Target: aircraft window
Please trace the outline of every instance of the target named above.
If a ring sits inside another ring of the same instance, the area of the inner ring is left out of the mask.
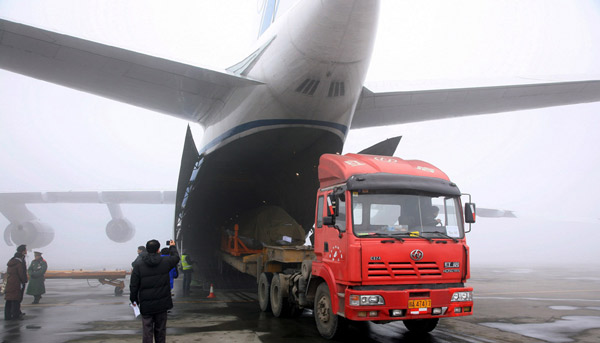
[[[323,196],[319,196],[318,198],[317,213],[317,227],[320,228],[323,226],[323,214],[324,202],[324,198]]]

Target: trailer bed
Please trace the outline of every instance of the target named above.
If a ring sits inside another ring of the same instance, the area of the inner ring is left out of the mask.
[[[251,254],[239,256],[234,256],[224,251],[221,252],[221,257],[223,261],[243,273],[251,275],[257,278],[262,272],[281,272],[287,267],[294,265],[299,267],[303,260],[312,260],[315,256],[312,246],[265,246],[260,253]]]

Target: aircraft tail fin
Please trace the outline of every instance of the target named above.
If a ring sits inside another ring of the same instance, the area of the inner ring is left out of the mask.
[[[384,156],[393,156],[397,148],[402,136],[398,136],[396,137],[390,138],[380,142],[359,152],[359,154],[379,155]]]
[[[260,5],[258,10],[261,16],[259,24],[258,37],[259,37],[283,14],[297,2],[297,0],[258,0],[263,3]]]
[[[261,18],[258,35],[260,37],[268,28],[274,21],[276,17],[278,8],[278,0],[263,0]]]

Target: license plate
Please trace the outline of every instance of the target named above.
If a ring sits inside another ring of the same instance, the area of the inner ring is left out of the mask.
[[[409,309],[416,308],[427,308],[431,307],[431,299],[424,299],[422,300],[409,300],[408,303],[408,307]]]

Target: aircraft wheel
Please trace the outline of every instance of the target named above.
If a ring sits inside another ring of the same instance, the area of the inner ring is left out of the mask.
[[[271,285],[270,292],[271,308],[274,316],[279,317],[285,317],[289,316],[290,312],[290,305],[287,298],[283,297],[284,291],[282,287],[281,281],[279,273],[275,273],[272,280]]]
[[[271,282],[273,278],[273,273],[261,273],[258,284],[258,298],[259,304],[261,311],[266,312],[271,311],[270,294]]]
[[[423,334],[427,333],[431,331],[436,327],[439,320],[438,318],[433,318],[431,319],[421,319],[407,320],[403,320],[405,327],[411,332],[418,334]]]
[[[343,330],[344,318],[341,317],[333,313],[331,299],[329,289],[326,282],[322,282],[317,288],[314,303],[314,315],[317,328],[322,337],[329,339],[339,336]]]
[[[123,294],[123,289],[117,286],[114,291],[115,296],[122,296]]]

